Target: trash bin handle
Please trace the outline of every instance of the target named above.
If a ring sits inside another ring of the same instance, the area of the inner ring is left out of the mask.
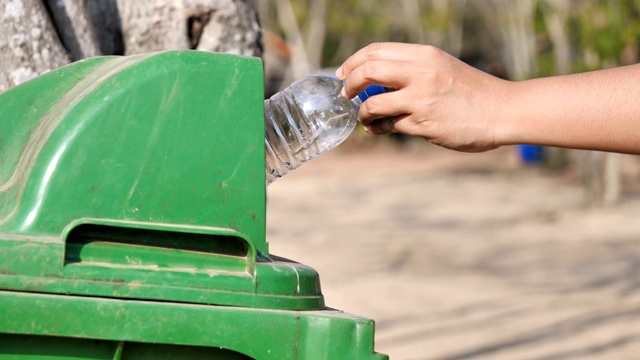
[[[65,245],[65,265],[82,263],[95,265],[127,267],[134,269],[139,268],[161,267],[170,271],[177,271],[187,269],[200,270],[206,272],[217,271],[239,271],[253,273],[256,254],[255,247],[240,233],[232,229],[220,228],[178,226],[171,224],[165,224],[97,219],[83,219],[75,222],[66,228],[64,233]]]

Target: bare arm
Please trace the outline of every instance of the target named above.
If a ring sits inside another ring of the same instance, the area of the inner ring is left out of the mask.
[[[512,88],[502,115],[500,135],[505,143],[529,143],[565,147],[631,153],[640,153],[640,65],[629,66],[572,75],[535,79],[512,84]]]
[[[631,153],[640,153],[640,64],[587,73],[514,82],[502,80],[473,68],[448,54],[431,46],[391,43],[381,43],[365,47],[348,59],[337,72],[338,77],[346,80],[344,92],[346,96],[353,97],[371,82],[397,90],[370,98],[361,107],[359,116],[367,131],[377,134],[396,132],[422,137],[438,145],[461,151],[484,151],[504,145],[524,143]]]

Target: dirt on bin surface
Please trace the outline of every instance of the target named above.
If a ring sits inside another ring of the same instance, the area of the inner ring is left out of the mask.
[[[271,252],[311,266],[319,272],[327,306],[376,320],[376,350],[395,359],[510,359],[553,360],[576,359],[640,359],[640,195],[628,192],[616,207],[590,208],[584,206],[582,189],[572,174],[560,174],[522,166],[513,147],[482,154],[462,154],[440,149],[425,143],[410,150],[379,146],[328,153],[268,186],[267,235]]]

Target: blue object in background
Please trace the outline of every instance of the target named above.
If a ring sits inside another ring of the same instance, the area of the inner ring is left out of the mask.
[[[543,147],[539,145],[527,145],[523,144],[518,146],[519,153],[521,158],[524,163],[530,164],[542,161]]]

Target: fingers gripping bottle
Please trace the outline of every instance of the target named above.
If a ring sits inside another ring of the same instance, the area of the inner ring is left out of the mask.
[[[334,148],[345,140],[356,127],[360,105],[369,97],[387,91],[383,87],[372,85],[353,99],[347,99],[341,95],[342,83],[336,77],[318,75],[303,78],[293,83],[288,87],[265,101],[265,139],[266,161],[266,181],[267,185],[308,161]]]

